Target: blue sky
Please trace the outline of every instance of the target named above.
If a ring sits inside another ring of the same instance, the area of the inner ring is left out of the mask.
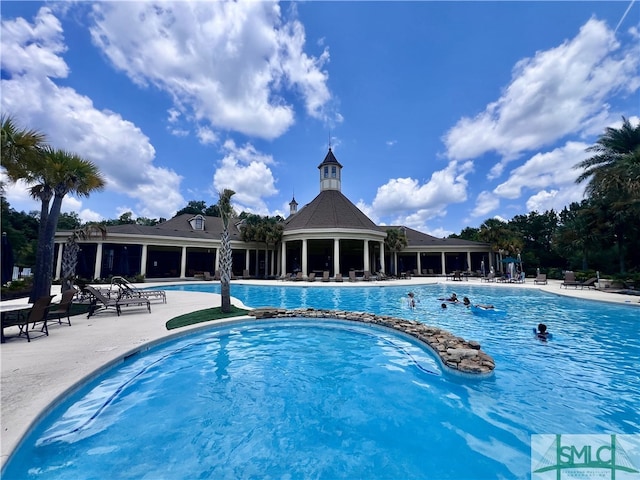
[[[640,2],[285,2],[1,2],[1,113],[14,115],[19,124],[46,132],[53,146],[75,152],[97,164],[107,179],[107,189],[88,198],[67,198],[62,211],[76,211],[84,221],[114,218],[129,210],[137,217],[169,218],[192,199],[214,204],[223,188],[234,189],[234,208],[264,215],[287,215],[293,194],[301,208],[319,193],[319,166],[330,144],[343,167],[342,192],[377,223],[405,225],[440,237],[495,217],[504,219],[534,211],[558,210],[583,198],[584,185],[576,185],[574,165],[589,155],[585,151],[608,126],[620,126],[622,116],[640,122]],[[39,206],[27,197],[25,184],[6,187],[6,195],[13,209],[37,210]]]

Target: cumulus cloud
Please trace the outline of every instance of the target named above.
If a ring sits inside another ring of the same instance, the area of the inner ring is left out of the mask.
[[[591,155],[586,150],[589,145],[579,142],[568,142],[567,144],[549,152],[539,153],[533,156],[522,165],[512,170],[508,179],[496,187],[493,193],[502,198],[515,199],[521,197],[524,189],[529,190],[539,190],[551,187],[562,187],[573,186],[580,172],[572,167]]]
[[[458,163],[452,160],[445,169],[433,172],[429,180],[421,184],[418,180],[411,178],[401,178],[391,179],[384,185],[378,188],[376,195],[372,203],[372,209],[382,216],[396,215],[397,219],[402,212],[419,211],[422,218],[429,218],[446,213],[446,206],[451,203],[460,203],[466,201],[468,182],[466,178],[467,174],[472,171],[473,166],[471,162]]]
[[[217,164],[213,179],[214,196],[226,189],[230,189],[237,193],[231,198],[235,209],[239,211],[245,211],[261,215],[269,215],[269,210],[263,198],[273,196],[278,192],[275,186],[275,180],[269,166],[275,163],[271,156],[258,152],[253,145],[249,144],[242,146],[237,146],[233,140],[227,140],[223,146],[223,157]]]
[[[512,80],[498,100],[488,105],[485,110],[473,118],[463,117],[444,137],[448,157],[454,159],[465,159],[476,158],[492,150],[503,157],[503,163],[518,157],[522,152],[547,146],[569,134],[580,134],[584,132],[602,132],[604,127],[618,113],[613,113],[607,99],[616,93],[631,94],[637,91],[640,85],[638,70],[640,63],[640,46],[634,41],[628,49],[621,49],[613,31],[602,21],[592,18],[583,26],[575,37],[552,49],[537,52],[533,57],[521,60],[513,67]],[[503,169],[503,165],[493,170],[493,175],[499,175]]]
[[[494,193],[487,191],[483,191],[478,194],[476,199],[476,203],[474,208],[470,214],[473,217],[485,217],[491,212],[495,210],[499,207],[500,203],[499,197],[497,197]]]
[[[181,177],[172,170],[153,166],[155,151],[148,138],[137,126],[113,112],[96,108],[90,98],[82,95],[70,88],[58,86],[52,79],[65,78],[69,71],[60,55],[65,50],[60,22],[48,7],[43,7],[39,11],[32,25],[22,19],[2,21],[2,68],[8,76],[2,79],[2,111],[15,115],[18,123],[45,132],[53,146],[77,153],[96,164],[105,177],[108,190],[134,198],[138,200],[137,208],[148,216],[168,216],[185,203],[179,192]],[[14,56],[21,58],[21,63],[14,62]],[[6,55],[7,50],[13,52],[12,56]]]
[[[328,74],[321,69],[330,57],[326,48],[318,58],[307,55],[303,50],[305,39],[304,27],[297,19],[284,20],[278,4],[273,2],[179,2],[100,2],[93,5],[94,24],[90,29],[93,40],[115,67],[141,86],[152,85],[171,96],[176,111],[216,129],[236,131],[252,136],[273,139],[283,134],[294,122],[294,99],[300,98],[309,116],[323,119],[327,114],[323,109],[331,97],[327,84]]]

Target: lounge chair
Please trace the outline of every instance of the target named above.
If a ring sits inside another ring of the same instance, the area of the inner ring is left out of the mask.
[[[62,295],[62,297],[59,303],[55,305],[51,305],[48,314],[48,320],[50,320],[57,316],[58,324],[62,325],[62,317],[66,316],[68,325],[71,326],[70,319],[70,311],[73,301],[73,299],[78,292],[76,289],[72,288],[73,289],[66,290]]]
[[[363,281],[370,281],[372,280],[371,273],[370,271],[364,271],[363,276]]]
[[[309,274],[307,278],[307,281],[312,282],[316,281],[315,280],[315,276],[316,276],[315,272],[313,272]]]
[[[245,279],[250,279],[251,277],[251,276],[248,269],[244,269],[242,274],[242,278]]]
[[[561,289],[563,286],[568,289],[568,286],[572,286],[576,288],[581,285],[581,282],[577,281],[575,276],[575,272],[571,271],[567,271],[565,272],[564,281],[560,284]]]
[[[220,270],[216,270],[214,274],[213,280],[216,281],[220,281],[221,279],[221,274]]]
[[[330,272],[325,270],[323,273],[322,282],[329,282],[330,280]]]
[[[546,274],[545,274],[542,273],[538,274],[534,280],[534,284],[542,284],[546,285],[548,283]]]
[[[118,298],[127,297],[153,299],[160,299],[164,303],[166,303],[166,292],[163,290],[154,290],[140,289],[122,277],[113,277],[111,283],[112,287],[116,287],[118,290],[117,294]]]
[[[334,278],[335,282],[343,282],[343,277],[341,273],[336,273]]]
[[[355,282],[357,280],[356,277],[355,272],[354,270],[350,270],[349,273],[349,281],[351,282]]]
[[[32,325],[32,330],[38,323],[42,323],[41,331],[44,335],[48,336],[47,316],[51,301],[54,295],[47,295],[36,300],[26,317],[22,314],[18,313],[14,316],[2,318],[2,327],[3,329],[10,326],[17,326],[19,329],[18,337],[24,335],[30,343],[31,338],[29,331],[29,325]]]
[[[90,318],[97,310],[101,308],[105,310],[112,307],[116,310],[118,317],[121,313],[121,306],[137,305],[142,306],[146,304],[149,313],[151,313],[150,302],[149,298],[137,297],[127,297],[123,296],[119,298],[112,298],[105,295],[97,289],[91,286],[85,286],[85,291],[91,296],[91,302],[87,318]]]
[[[295,276],[291,279],[294,281],[301,281],[303,280],[303,276],[301,271],[300,271],[295,274]]]
[[[389,280],[389,277],[383,272],[381,271],[377,273],[377,280],[381,281],[385,280]]]
[[[488,273],[486,276],[481,278],[481,281],[491,282],[495,282],[495,273],[493,272]]]
[[[585,281],[586,282],[582,282],[581,281],[580,286],[582,289],[586,287],[586,288],[591,289],[591,288],[595,289],[597,288],[596,284],[599,280],[595,277],[592,277]]]
[[[204,272],[203,273],[203,278],[205,281],[209,281],[213,280],[211,276],[210,272],[206,271]]]

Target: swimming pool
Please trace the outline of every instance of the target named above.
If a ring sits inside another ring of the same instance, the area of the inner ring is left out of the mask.
[[[414,286],[419,308],[410,311],[402,301],[407,292],[400,287],[256,287],[232,285],[232,294],[251,306],[311,307],[365,311],[421,320],[478,341],[496,361],[495,376],[478,382],[442,374],[429,352],[408,339],[360,326],[325,322],[309,330],[309,323],[228,326],[196,337],[189,336],[126,362],[117,371],[95,380],[55,410],[29,437],[7,464],[6,478],[76,478],[94,463],[113,469],[113,476],[163,478],[210,476],[221,478],[251,477],[332,478],[527,478],[531,433],[637,433],[640,429],[640,384],[637,368],[640,352],[638,308],[600,304],[515,288],[457,287],[458,297],[469,296],[473,302],[493,303],[507,311],[503,318],[478,317],[463,307],[453,306],[443,311],[437,298],[450,294],[450,285]],[[555,340],[545,343],[533,339],[530,328],[542,320],[549,325]],[[303,439],[295,439],[292,432],[305,422],[312,423]],[[197,379],[206,381],[197,393],[185,394]],[[184,425],[197,427],[184,446]],[[267,461],[282,450],[291,461]],[[86,425],[70,436],[56,436],[80,426]],[[178,396],[178,406],[162,409]],[[282,415],[278,421],[271,418],[271,411]],[[279,389],[291,384],[291,393]],[[145,453],[151,459],[138,462]],[[129,421],[142,421],[132,428]]]

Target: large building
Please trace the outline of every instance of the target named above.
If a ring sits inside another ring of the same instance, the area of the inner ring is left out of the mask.
[[[290,214],[285,221],[281,244],[275,245],[243,242],[241,235],[242,223],[230,223],[229,230],[233,255],[233,276],[240,277],[274,278],[300,271],[304,279],[312,272],[320,275],[327,270],[332,278],[338,273],[347,277],[352,270],[359,276],[366,272],[383,272],[400,275],[440,275],[456,271],[479,271],[483,263],[487,268],[493,262],[489,244],[456,239],[440,239],[403,226],[378,226],[341,193],[342,167],[330,149],[319,167],[320,194],[298,211],[295,199],[290,202]],[[142,275],[149,279],[174,278],[184,279],[218,270],[219,252],[223,227],[221,219],[217,217],[184,214],[155,226],[126,225],[110,226],[104,239],[89,239],[81,242],[76,273],[80,278],[97,279],[118,275],[125,276]],[[398,251],[388,251],[384,244],[389,229],[402,230],[407,240],[407,245]],[[56,234],[56,278],[60,278],[62,254],[70,232],[61,231]]]

